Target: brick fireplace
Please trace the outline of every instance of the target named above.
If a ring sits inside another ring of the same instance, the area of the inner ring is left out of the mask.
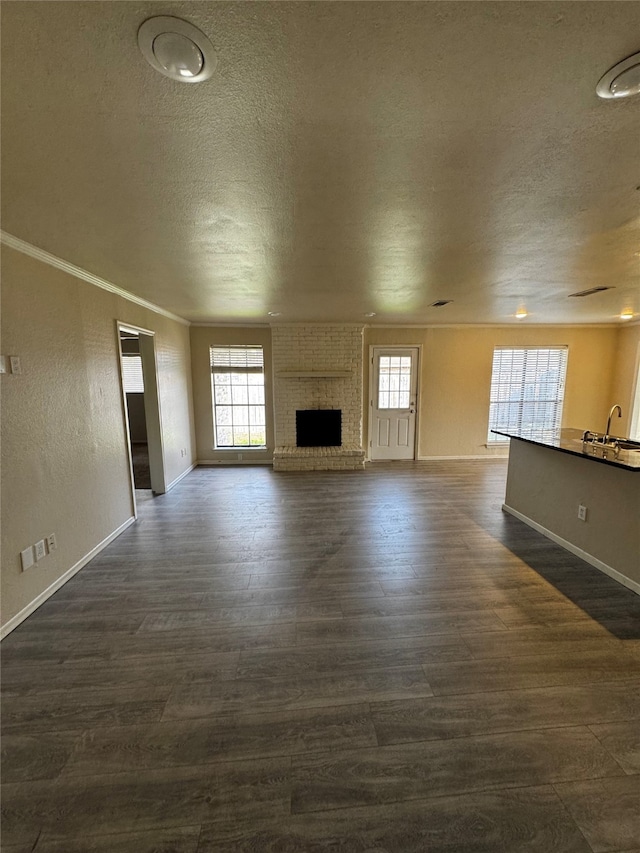
[[[274,377],[274,405],[276,446],[273,458],[273,466],[275,471],[332,470],[356,470],[364,467],[365,452],[362,445],[362,403],[363,327],[358,325],[300,324],[291,325],[284,324],[272,326],[273,373]],[[296,419],[298,411],[339,410],[341,414],[341,444],[328,446],[297,446]]]

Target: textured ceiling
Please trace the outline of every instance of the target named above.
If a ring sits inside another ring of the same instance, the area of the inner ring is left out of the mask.
[[[531,311],[527,322],[611,322],[624,307],[640,310],[640,100],[601,101],[594,92],[599,77],[618,60],[640,50],[640,2],[303,3],[271,2],[2,2],[2,229],[186,318],[199,321],[266,322],[268,311],[281,312],[280,320],[365,321],[365,312],[376,312],[374,323],[509,323],[521,302]],[[187,18],[210,36],[220,60],[212,80],[190,86],[161,77],[142,58],[135,39],[140,22],[157,13]],[[569,293],[602,284],[614,289],[585,299],[567,299]],[[439,298],[455,300],[443,309],[428,307]]]

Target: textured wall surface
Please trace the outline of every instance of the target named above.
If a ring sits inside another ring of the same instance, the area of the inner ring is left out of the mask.
[[[267,461],[271,459],[274,446],[272,383],[271,332],[269,326],[241,327],[203,327],[193,326],[190,330],[191,340],[195,427],[196,435],[197,459],[203,461],[231,462],[237,460],[238,452],[242,453],[243,461]],[[267,446],[266,450],[249,449],[235,450],[215,450],[214,445],[214,435],[210,357],[210,348],[215,345],[262,346],[264,352],[266,420]]]
[[[28,606],[33,600],[131,516],[133,512],[122,397],[120,388],[116,320],[155,331],[166,479],[169,484],[190,466],[193,456],[189,328],[7,248],[2,249],[2,352],[22,357],[22,375],[2,375],[2,624]],[[25,573],[21,571],[20,551],[53,532],[57,535],[58,549]]]
[[[505,504],[614,569],[635,583],[637,590],[640,581],[640,473],[620,469],[594,461],[515,440],[511,447]],[[580,521],[576,515],[580,504],[587,506],[587,522]]]
[[[599,429],[606,424],[616,354],[618,328],[558,327],[414,328],[373,328],[366,329],[365,340],[367,351],[369,345],[422,344],[419,396],[420,402],[418,426],[419,433],[418,456],[496,455],[496,449],[486,447],[493,351],[495,346],[539,346],[568,345],[569,351],[562,425],[568,427]],[[369,382],[369,358],[365,362],[365,380]],[[365,440],[368,427],[368,411],[365,405]]]
[[[622,408],[622,418],[613,420],[614,434],[626,437],[630,436],[631,417],[635,400],[638,372],[640,368],[640,324],[623,327],[618,331],[616,353],[612,379],[610,405],[619,404]],[[600,429],[604,429],[604,423]]]
[[[342,445],[362,447],[362,408],[363,394],[362,375],[363,347],[363,327],[350,325],[300,325],[274,325],[272,332],[276,440],[277,446],[296,446],[296,410],[309,409],[342,409]],[[311,378],[283,377],[281,372],[310,371],[321,373],[325,371],[349,371],[348,378]]]

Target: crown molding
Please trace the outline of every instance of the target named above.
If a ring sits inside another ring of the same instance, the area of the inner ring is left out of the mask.
[[[520,323],[479,323],[437,324],[368,324],[364,327],[369,330],[382,329],[456,329],[463,330],[487,328],[514,329],[536,328],[541,329],[584,328],[620,328],[625,326],[636,325],[636,322],[621,322],[616,323],[608,322],[578,323],[528,323],[524,325]]]
[[[263,329],[269,329],[271,324],[258,322],[254,323],[210,322],[191,321],[190,326],[197,328],[227,328],[231,329],[236,328]]]
[[[191,325],[189,321],[110,282],[74,264],[54,255],[4,231],[0,231],[0,242],[8,247],[84,281],[100,288],[172,320],[188,326]]]

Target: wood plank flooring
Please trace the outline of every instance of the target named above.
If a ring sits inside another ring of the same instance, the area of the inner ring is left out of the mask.
[[[499,459],[483,462],[381,463],[360,472],[275,474],[268,468],[196,469],[168,495],[141,503],[139,520],[8,637],[3,643],[3,852],[8,853],[305,853],[640,853],[640,598],[502,512],[506,467]]]

